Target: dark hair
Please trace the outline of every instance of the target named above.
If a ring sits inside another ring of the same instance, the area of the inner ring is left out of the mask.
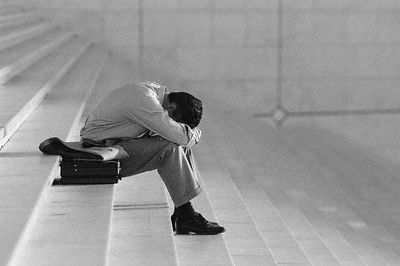
[[[172,114],[177,121],[188,125],[192,128],[197,127],[200,122],[202,115],[203,108],[202,107],[202,102],[191,94],[184,92],[170,92],[168,96],[169,101],[176,104],[176,108]]]

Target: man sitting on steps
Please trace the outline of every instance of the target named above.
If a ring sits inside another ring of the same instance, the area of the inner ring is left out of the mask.
[[[121,176],[125,177],[156,169],[164,182],[175,205],[175,209],[171,219],[173,229],[179,234],[193,233],[198,234],[216,234],[224,232],[224,228],[216,223],[207,221],[200,213],[195,212],[189,201],[201,193],[201,189],[198,182],[198,173],[191,148],[200,141],[201,131],[197,127],[202,117],[202,101],[185,92],[169,93],[166,87],[153,82],[145,82],[137,84],[127,84],[111,92],[96,108],[88,117],[84,126],[81,131],[81,138],[103,144],[112,145],[117,143],[125,149],[131,157],[121,160]]]

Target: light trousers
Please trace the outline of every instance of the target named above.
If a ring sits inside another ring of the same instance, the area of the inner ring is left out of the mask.
[[[191,148],[185,148],[160,137],[145,137],[119,142],[118,144],[126,150],[130,157],[121,161],[121,176],[125,177],[156,169],[161,177],[176,207],[183,205],[201,193],[201,190],[198,179],[199,174],[192,152]]]

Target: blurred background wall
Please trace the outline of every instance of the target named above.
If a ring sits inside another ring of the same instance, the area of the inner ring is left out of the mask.
[[[41,9],[54,18],[63,21],[64,26],[73,26],[86,35],[103,42],[120,54],[136,63],[142,60],[144,68],[143,79],[152,79],[165,83],[172,88],[179,87],[197,91],[203,96],[219,101],[227,109],[256,110],[260,111],[270,108],[274,105],[276,75],[277,1],[254,0],[248,1],[229,0],[225,1],[215,0],[91,0],[84,1],[76,0],[31,0],[30,4]],[[207,89],[206,95],[202,94]]]
[[[84,34],[107,45],[120,55],[143,67],[141,78],[155,80],[167,85],[173,90],[185,89],[205,99],[209,109],[232,113],[247,113],[270,112],[279,102],[289,111],[347,110],[396,108],[400,107],[400,0],[279,0],[199,0],[30,0],[29,4],[40,9],[69,27],[74,27]],[[283,126],[314,125],[351,138],[358,142],[382,149],[390,156],[396,156],[400,148],[397,140],[400,132],[399,115],[371,115],[367,116],[347,116],[290,118]]]

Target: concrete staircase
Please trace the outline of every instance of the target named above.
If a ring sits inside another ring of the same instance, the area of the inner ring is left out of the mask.
[[[284,139],[263,125],[243,119],[238,122],[224,115],[224,119],[214,119],[211,110],[202,123],[205,139],[195,149],[202,174],[204,193],[193,201],[194,206],[210,220],[217,220],[227,228],[227,233],[215,236],[174,236],[168,217],[173,206],[159,177],[153,171],[126,179],[115,185],[69,186],[52,186],[53,180],[59,178],[58,157],[41,155],[37,144],[49,137],[56,136],[68,140],[79,140],[79,130],[88,114],[110,90],[126,82],[135,80],[138,72],[132,64],[119,58],[100,46],[57,26],[43,18],[37,12],[27,11],[18,6],[4,5],[0,13],[0,165],[0,200],[1,240],[0,265],[253,265],[399,265],[399,239],[375,220],[366,220],[366,214],[355,211],[353,203],[357,200],[349,197],[342,184],[328,180],[337,177],[337,173],[296,152],[300,147],[295,145],[292,138]],[[328,186],[323,189],[316,183],[322,177]],[[341,166],[356,171],[343,161],[337,161]],[[263,138],[253,132],[262,132]]]
[[[0,11],[0,106],[1,110],[0,121],[0,184],[2,188],[0,212],[2,219],[0,265],[103,265],[130,265],[134,262],[141,265],[177,264],[174,238],[169,219],[167,196],[162,183],[155,173],[146,173],[131,179],[125,179],[118,185],[70,186],[52,186],[53,180],[59,178],[58,157],[41,155],[37,145],[47,137],[58,136],[67,140],[79,140],[79,131],[87,115],[110,90],[136,78],[134,67],[101,47],[68,30],[61,28],[41,17],[39,13],[10,5]],[[218,235],[216,243],[224,250],[224,261],[231,263],[222,238]],[[189,242],[180,246],[186,250],[198,242]]]

